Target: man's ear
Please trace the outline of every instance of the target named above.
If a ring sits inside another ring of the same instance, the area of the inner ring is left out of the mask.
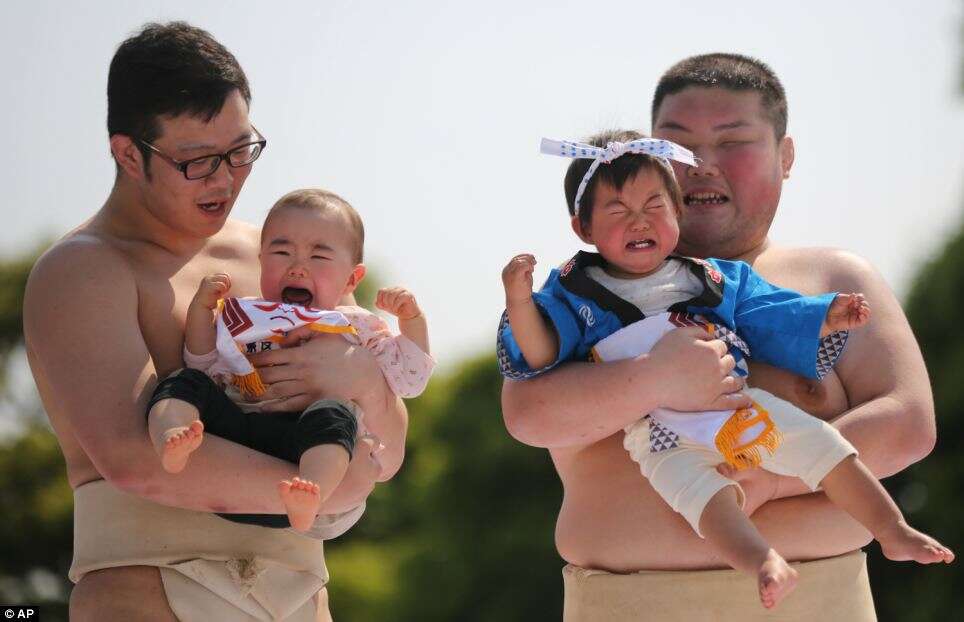
[[[139,179],[145,177],[143,165],[143,157],[133,140],[129,136],[121,134],[114,134],[109,140],[112,154],[118,166],[123,170],[125,174],[135,179]]]
[[[788,179],[795,157],[795,152],[793,140],[789,135],[783,137],[778,148],[780,153],[782,175],[783,179]]]
[[[353,293],[364,277],[366,273],[366,268],[364,264],[357,264],[352,271],[349,277],[344,290],[341,296],[346,296]]]
[[[591,234],[589,227],[584,228],[578,215],[571,217],[571,227],[575,234],[584,242],[591,245],[593,244]]]

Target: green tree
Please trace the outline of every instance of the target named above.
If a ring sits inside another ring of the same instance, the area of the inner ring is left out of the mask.
[[[961,381],[961,371],[964,367],[964,309],[959,301],[964,288],[964,226],[957,234],[938,255],[919,272],[905,306],[908,317],[922,350],[933,388],[938,429],[937,443],[933,452],[926,459],[884,482],[901,506],[911,524],[934,535],[960,555],[964,550],[961,526],[964,522],[964,501],[961,494],[964,469],[964,385]],[[885,560],[873,544],[870,569],[878,615],[882,622],[890,620],[911,622],[943,619],[949,611],[960,610],[958,589],[964,584],[964,569],[960,560],[949,566],[922,566],[910,563],[896,563]]]
[[[72,494],[66,478],[64,461],[55,437],[41,421],[28,415],[41,409],[36,404],[21,404],[27,412],[9,412],[8,416],[29,419],[24,435],[0,443],[0,506],[4,511],[4,520],[0,522],[0,600],[7,602],[26,602],[42,605],[45,619],[66,619],[65,599],[69,589],[66,572],[70,562],[72,543]],[[23,346],[22,323],[23,294],[29,272],[39,252],[30,252],[21,257],[0,263],[0,393],[8,396],[7,365]]]
[[[22,312],[23,295],[29,273],[38,253],[30,253],[24,256],[0,263],[0,391],[4,390],[7,376],[6,367],[11,353],[23,342],[22,329],[23,318]]]

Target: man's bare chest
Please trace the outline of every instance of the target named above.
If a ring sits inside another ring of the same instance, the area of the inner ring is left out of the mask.
[[[182,353],[185,321],[187,309],[203,276],[223,271],[231,276],[232,286],[229,295],[248,296],[258,295],[259,268],[257,263],[239,258],[227,259],[216,259],[208,257],[199,257],[181,266],[153,266],[138,271],[138,321],[147,346],[159,375],[163,376],[183,366]]]

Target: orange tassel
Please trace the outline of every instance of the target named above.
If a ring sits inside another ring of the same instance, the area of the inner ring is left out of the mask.
[[[256,369],[250,373],[245,375],[234,375],[233,384],[243,393],[247,396],[258,397],[265,393],[266,389]]]
[[[771,456],[782,442],[782,435],[775,427],[766,410],[755,401],[752,407],[737,410],[726,422],[716,436],[715,443],[717,448],[728,464],[739,470],[757,467],[762,463],[761,449],[768,451]],[[750,442],[740,445],[740,439],[743,432],[762,423],[764,427],[763,431]]]

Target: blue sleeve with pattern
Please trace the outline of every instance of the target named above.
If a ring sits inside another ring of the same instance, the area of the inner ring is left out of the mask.
[[[533,299],[541,314],[550,322],[558,337],[559,349],[556,359],[548,365],[538,369],[534,369],[528,365],[514,336],[512,327],[505,312],[500,322],[497,339],[497,353],[502,374],[507,378],[518,379],[530,378],[544,372],[573,357],[582,339],[582,330],[571,307],[556,291],[558,284],[556,279],[557,271],[553,271],[542,290],[533,294]]]
[[[770,284],[743,262],[715,261],[726,276],[726,288],[733,286],[737,288],[733,296],[724,296],[733,303],[730,310],[736,331],[749,345],[751,358],[780,367],[809,378],[819,379],[828,369],[826,357],[820,354],[826,350],[820,331],[836,292],[813,296],[804,296],[795,291]]]

